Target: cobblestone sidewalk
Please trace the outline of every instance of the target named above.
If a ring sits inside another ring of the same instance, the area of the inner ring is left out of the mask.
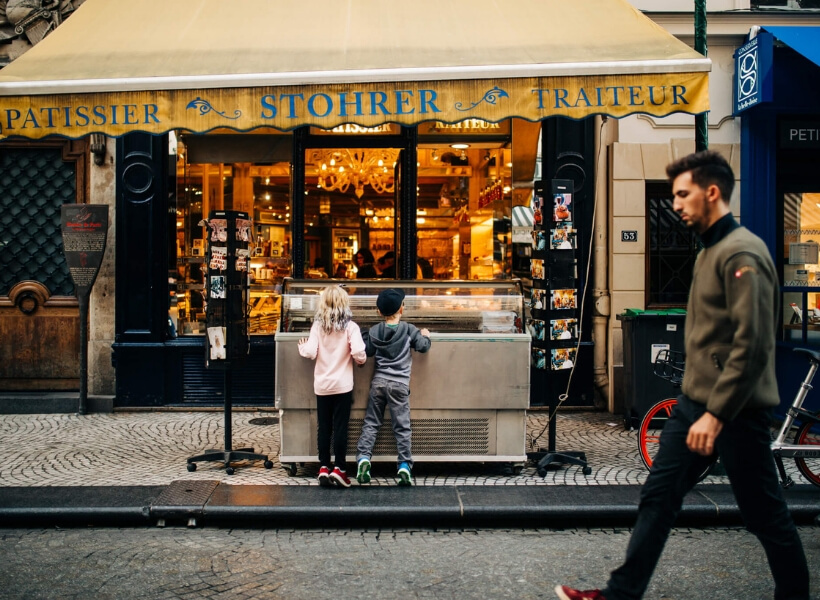
[[[289,476],[278,461],[279,429],[271,412],[235,412],[233,416],[233,448],[252,447],[258,452],[267,454],[274,463],[273,469],[264,469],[262,462],[236,463],[235,475],[227,475],[221,463],[198,463],[197,472],[189,473],[186,468],[186,459],[207,449],[223,447],[223,414],[219,412],[118,412],[111,414],[93,414],[82,416],[67,414],[0,415],[0,486],[111,486],[166,485],[175,480],[205,479],[245,485],[316,485],[317,464],[300,465],[296,476]],[[578,466],[568,466],[549,471],[546,477],[537,476],[535,462],[529,461],[520,474],[513,474],[508,466],[489,463],[417,463],[414,473],[417,485],[623,485],[644,483],[646,471],[638,455],[635,431],[624,431],[621,420],[608,413],[574,412],[558,415],[556,450],[580,450],[585,451],[593,473],[585,477]],[[528,417],[527,452],[547,448],[546,412],[532,412]],[[393,465],[375,463],[371,485],[396,485]],[[725,477],[709,477],[707,483],[727,483]],[[254,419],[269,423],[262,425],[253,424]]]

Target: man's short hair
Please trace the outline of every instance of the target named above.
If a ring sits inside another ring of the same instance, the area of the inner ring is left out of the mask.
[[[727,160],[721,155],[715,151],[705,150],[678,159],[667,166],[666,173],[671,183],[680,175],[687,172],[691,172],[692,180],[695,184],[704,189],[711,185],[716,185],[720,191],[722,197],[725,202],[729,203],[735,184],[734,174]]]

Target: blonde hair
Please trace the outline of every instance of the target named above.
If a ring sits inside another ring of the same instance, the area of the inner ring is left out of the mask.
[[[316,311],[314,317],[314,321],[318,322],[323,330],[327,333],[345,330],[352,317],[350,306],[348,293],[339,285],[333,285],[324,288],[320,295]]]

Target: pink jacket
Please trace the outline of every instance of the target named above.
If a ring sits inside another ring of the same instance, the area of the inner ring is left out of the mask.
[[[317,322],[313,322],[307,342],[299,346],[299,352],[301,356],[316,361],[314,372],[314,390],[316,395],[329,395],[350,392],[353,388],[353,360],[358,364],[365,364],[366,358],[365,347],[359,326],[351,320],[344,331],[325,332]]]

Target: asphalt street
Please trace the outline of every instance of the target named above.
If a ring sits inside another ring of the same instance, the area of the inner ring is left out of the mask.
[[[4,599],[246,599],[337,600],[349,598],[512,599],[554,598],[553,587],[560,582],[583,588],[598,587],[623,556],[630,532],[626,529],[492,529],[488,530],[442,529],[348,530],[188,528],[152,528],[0,529],[0,583]],[[727,600],[771,598],[773,588],[762,549],[754,537],[741,528],[675,529],[645,598],[671,600]],[[800,527],[813,574],[820,563],[820,527]],[[820,597],[820,579],[812,582],[813,599]]]

